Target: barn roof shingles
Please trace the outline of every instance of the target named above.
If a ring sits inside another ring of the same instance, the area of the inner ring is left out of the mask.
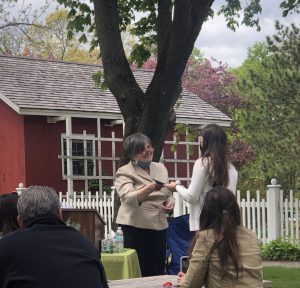
[[[104,91],[96,88],[92,77],[93,73],[97,72],[101,67],[97,65],[92,65],[27,58],[22,57],[4,56],[0,56],[0,97],[8,103],[13,103],[21,111],[26,111],[26,109],[41,111],[65,111],[85,113],[111,114],[115,114],[117,119],[122,117],[119,108],[115,99],[108,89]],[[198,96],[183,89],[180,104],[176,109],[177,121],[181,123],[180,119],[188,119],[189,123],[199,124],[204,121],[214,122],[218,121],[230,123],[230,118],[198,97]],[[153,76],[153,71],[137,69],[133,71],[138,83],[145,91]]]

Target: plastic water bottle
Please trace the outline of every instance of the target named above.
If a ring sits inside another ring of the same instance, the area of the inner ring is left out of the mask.
[[[108,253],[108,240],[107,239],[103,239],[101,242],[101,253]]]
[[[107,243],[106,251],[111,254],[115,252],[115,245],[114,240],[109,234],[108,236],[106,244]]]
[[[115,235],[115,244],[116,252],[123,252],[124,250],[124,239],[123,232],[121,228],[122,227],[118,227],[118,228]]]

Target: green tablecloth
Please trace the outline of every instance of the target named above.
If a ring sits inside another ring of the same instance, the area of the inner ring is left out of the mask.
[[[109,280],[114,280],[125,279],[136,278],[141,277],[141,273],[137,254],[134,249],[126,249],[125,252],[119,253],[115,253],[111,254],[105,253],[101,254],[101,260],[104,266],[108,281]]]

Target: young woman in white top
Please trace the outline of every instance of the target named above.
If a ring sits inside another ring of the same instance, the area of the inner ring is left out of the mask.
[[[190,204],[190,216],[189,221],[190,231],[197,231],[200,227],[199,219],[202,205],[205,195],[212,187],[219,186],[223,186],[229,188],[235,195],[238,176],[238,174],[235,168],[229,160],[227,138],[226,134],[223,128],[215,124],[210,124],[203,129],[200,139],[200,149],[202,154],[201,158],[197,159],[194,165],[191,181],[189,188],[184,187],[175,182],[171,182],[165,185],[169,190],[178,192],[183,199]]]

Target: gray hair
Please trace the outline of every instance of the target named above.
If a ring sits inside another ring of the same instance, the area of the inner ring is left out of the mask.
[[[33,218],[47,213],[51,213],[59,215],[60,205],[59,199],[58,195],[53,188],[45,186],[30,186],[24,191],[20,194],[18,202],[17,207],[19,215],[24,224]]]
[[[126,138],[123,144],[123,147],[126,154],[131,160],[133,159],[135,155],[142,152],[145,148],[145,144],[151,144],[151,140],[145,135],[141,133],[134,133]]]

